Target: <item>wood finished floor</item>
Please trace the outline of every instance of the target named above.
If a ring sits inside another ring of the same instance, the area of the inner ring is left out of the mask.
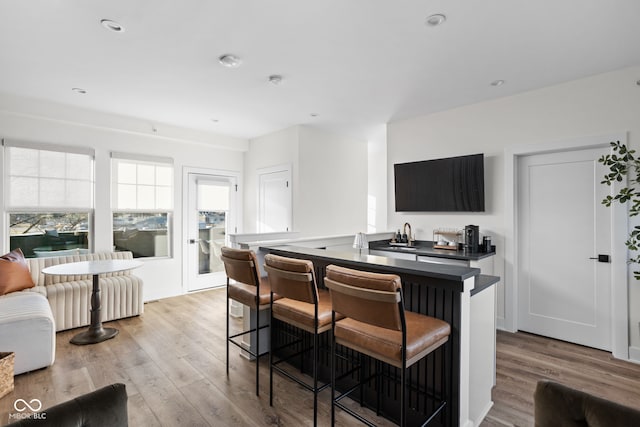
[[[313,394],[278,375],[274,376],[274,407],[269,407],[267,358],[261,362],[261,397],[256,397],[254,391],[254,363],[240,357],[237,350],[231,350],[231,371],[228,378],[225,373],[225,290],[218,289],[163,300],[146,304],[144,316],[108,323],[121,331],[116,338],[100,344],[88,346],[74,346],[67,341],[82,329],[57,333],[56,362],[52,367],[16,376],[14,392],[0,399],[0,425],[7,425],[15,399],[40,399],[45,408],[114,382],[123,382],[127,385],[130,426],[293,426],[312,425]],[[498,332],[497,385],[493,392],[494,405],[481,426],[533,426],[533,391],[538,380],[548,378],[640,409],[640,365],[614,360],[609,353],[522,333],[513,334]],[[319,399],[319,425],[329,425],[329,390],[321,393]],[[359,425],[354,419],[338,411],[336,425]],[[392,424],[369,413],[366,414],[383,426]]]

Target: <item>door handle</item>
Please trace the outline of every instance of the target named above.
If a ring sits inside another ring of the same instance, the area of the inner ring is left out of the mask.
[[[198,241],[200,240],[198,239],[189,239],[188,242],[190,244],[194,244]]]
[[[591,257],[590,259],[594,260],[598,260],[598,262],[606,263],[610,263],[610,256],[608,255],[599,254],[597,257]]]

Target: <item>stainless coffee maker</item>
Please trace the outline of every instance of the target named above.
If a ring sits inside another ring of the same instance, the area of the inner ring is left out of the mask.
[[[465,245],[464,247],[466,251],[473,252],[478,252],[479,244],[479,227],[476,225],[467,225],[465,228]]]

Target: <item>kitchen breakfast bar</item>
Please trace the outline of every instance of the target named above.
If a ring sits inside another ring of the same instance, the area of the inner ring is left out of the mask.
[[[285,245],[260,246],[257,257],[262,258],[267,252],[287,257],[307,259],[313,262],[318,286],[324,288],[325,268],[331,264],[370,272],[398,274],[402,281],[405,309],[441,319],[452,325],[450,339],[446,344],[410,368],[409,419],[411,425],[416,425],[418,421],[430,413],[440,399],[446,400],[446,407],[434,425],[471,427],[479,425],[491,407],[491,390],[495,383],[495,284],[499,281],[498,277],[481,274],[480,269],[456,265],[421,262],[369,254],[368,250],[340,249],[322,249]],[[397,420],[399,396],[396,368],[384,365],[383,370],[381,414],[389,419]],[[326,381],[329,377],[329,354],[321,357],[320,374]],[[364,404],[374,408],[375,388],[364,391]],[[274,331],[282,331],[287,326],[274,323]],[[350,355],[357,358],[357,354]]]

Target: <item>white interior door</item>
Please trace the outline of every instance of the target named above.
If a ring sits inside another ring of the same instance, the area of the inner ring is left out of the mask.
[[[605,350],[611,350],[611,263],[598,261],[598,255],[611,255],[611,234],[612,226],[610,209],[600,203],[611,188],[600,183],[606,171],[596,160],[602,155],[608,153],[609,149],[601,148],[524,156],[518,159],[518,238],[519,286],[518,329]]]
[[[188,258],[187,291],[194,291],[226,284],[226,276],[220,256],[221,247],[229,244],[229,234],[235,232],[236,224],[236,198],[237,190],[235,177],[212,175],[196,173],[188,173],[187,230],[187,254]]]
[[[265,171],[258,174],[259,197],[258,206],[258,219],[257,230],[261,233],[273,232],[292,231],[291,216],[292,205],[291,202],[292,198],[291,193],[291,174],[290,169],[284,170]]]

